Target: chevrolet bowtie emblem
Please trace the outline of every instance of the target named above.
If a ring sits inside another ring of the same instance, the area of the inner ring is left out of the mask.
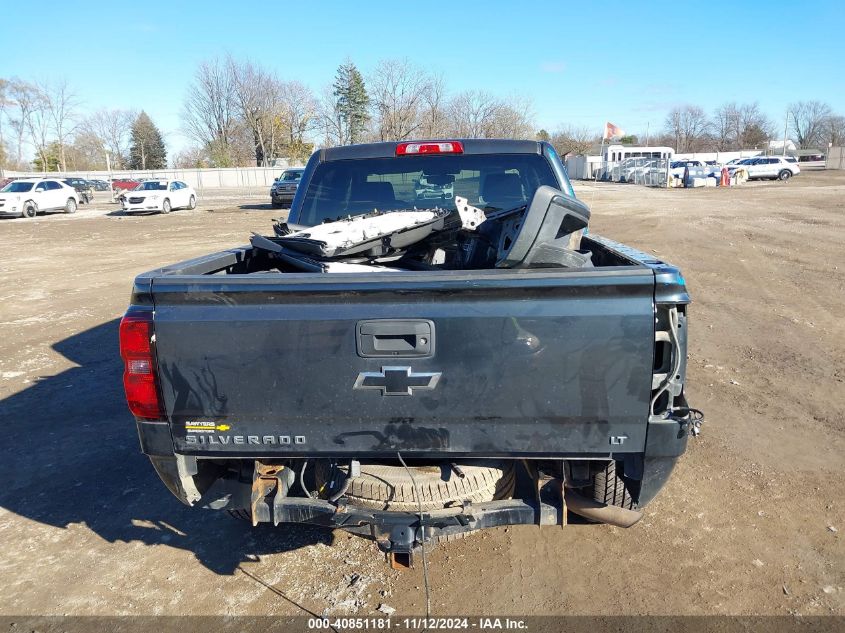
[[[403,366],[383,366],[380,372],[360,372],[354,384],[353,389],[368,390],[380,390],[382,396],[414,396],[414,390],[432,390],[436,387],[441,376],[441,372],[429,373],[414,373],[411,367]]]

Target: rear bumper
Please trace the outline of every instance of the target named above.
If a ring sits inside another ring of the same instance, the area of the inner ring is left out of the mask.
[[[198,456],[175,453],[170,426],[166,421],[139,421],[137,425],[142,451],[149,456],[163,482],[183,503],[214,509],[238,509],[250,506],[250,483],[245,479],[232,473],[252,471],[255,459],[277,460],[279,456],[265,452],[260,456],[241,455],[224,457],[217,454]],[[594,459],[614,459],[623,464],[626,478],[631,480],[632,495],[642,507],[652,500],[666,484],[680,455],[686,450],[690,429],[688,423],[670,419],[653,419],[648,422],[645,445],[637,452],[595,454],[574,451],[541,458],[575,462]],[[263,509],[256,512],[257,522],[299,522],[333,526],[347,529],[373,523],[356,519],[362,511],[368,516],[378,514],[379,523],[391,523],[394,512],[375,513],[358,509],[350,513],[327,501],[291,497],[277,498]],[[544,516],[553,511],[525,499],[502,502],[483,511],[491,516],[480,521],[476,516],[454,518],[454,512],[435,526],[444,536],[456,532],[509,524],[545,524]],[[458,459],[462,456],[441,455],[433,459]],[[474,459],[492,457],[488,455],[474,454],[467,457]],[[314,453],[300,454],[297,458],[315,458]],[[526,455],[509,455],[508,459],[523,459]]]
[[[597,520],[628,528],[641,518],[641,512],[596,503],[563,486],[562,479],[541,477],[536,473],[533,485],[515,498],[479,503],[465,502],[459,506],[419,513],[400,511],[375,510],[348,504],[342,499],[338,501],[288,496],[289,487],[283,484],[285,470],[278,470],[267,479],[256,474],[251,487],[246,481],[241,483],[240,490],[220,479],[204,492],[200,493],[208,479],[204,471],[210,466],[177,456],[173,458],[151,458],[152,462],[166,486],[186,504],[215,509],[238,509],[249,507],[253,525],[261,523],[298,523],[343,530],[374,540],[395,567],[412,565],[413,553],[421,546],[464,533],[487,528],[512,525],[567,525],[569,511],[588,517],[598,509]],[[220,504],[220,497],[225,497],[227,503]],[[259,482],[270,482],[266,487]]]
[[[645,433],[636,439],[645,439],[638,444],[639,448],[624,444],[603,449],[596,445],[574,444],[565,452],[548,453],[544,452],[503,454],[499,450],[483,454],[477,453],[459,453],[436,451],[411,451],[413,456],[435,459],[446,459],[459,457],[482,458],[496,457],[523,458],[620,458],[624,456],[641,454],[645,457],[678,457],[686,451],[690,430],[687,422],[675,419],[654,416],[644,425]],[[291,445],[286,449],[282,444],[268,445],[253,445],[246,442],[239,451],[198,450],[189,452],[194,456],[202,458],[226,458],[245,459],[268,458],[302,458],[339,456],[340,452],[334,453],[317,450],[313,447]],[[155,421],[137,420],[137,427],[142,451],[149,456],[173,456],[176,452],[170,426],[167,421]],[[374,457],[395,456],[395,449],[384,455],[378,455],[364,451],[354,457]],[[189,454],[182,447],[178,452]],[[200,443],[196,448],[207,446]],[[218,445],[207,445],[211,448]],[[250,436],[244,436],[248,441]]]

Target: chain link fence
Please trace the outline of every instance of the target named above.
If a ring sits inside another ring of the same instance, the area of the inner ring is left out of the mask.
[[[642,158],[630,158],[622,161],[602,161],[595,174],[596,179],[609,182],[630,183],[653,187],[666,187],[670,177],[670,159]]]

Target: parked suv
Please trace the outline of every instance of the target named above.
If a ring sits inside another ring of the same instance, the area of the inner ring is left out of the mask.
[[[68,213],[74,213],[77,209],[79,202],[79,195],[76,190],[58,179],[32,178],[22,178],[6,185],[0,192],[0,215],[33,218],[40,212],[53,211],[64,211]]]
[[[748,172],[749,179],[772,179],[787,180],[791,177],[800,173],[800,168],[797,163],[791,161],[786,158],[769,156],[756,158],[754,161],[744,166]]]
[[[289,206],[292,202],[297,190],[299,182],[304,171],[304,168],[293,168],[284,171],[281,176],[275,179],[270,191],[271,203],[274,208],[280,208],[286,204]]]

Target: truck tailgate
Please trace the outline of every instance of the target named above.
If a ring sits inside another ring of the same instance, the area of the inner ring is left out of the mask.
[[[607,269],[536,271],[472,271],[424,273],[350,274],[180,275],[155,277],[152,284],[157,362],[164,404],[176,450],[189,454],[387,456],[399,451],[412,455],[532,456],[643,451],[651,390],[654,341],[654,275],[646,266]]]

